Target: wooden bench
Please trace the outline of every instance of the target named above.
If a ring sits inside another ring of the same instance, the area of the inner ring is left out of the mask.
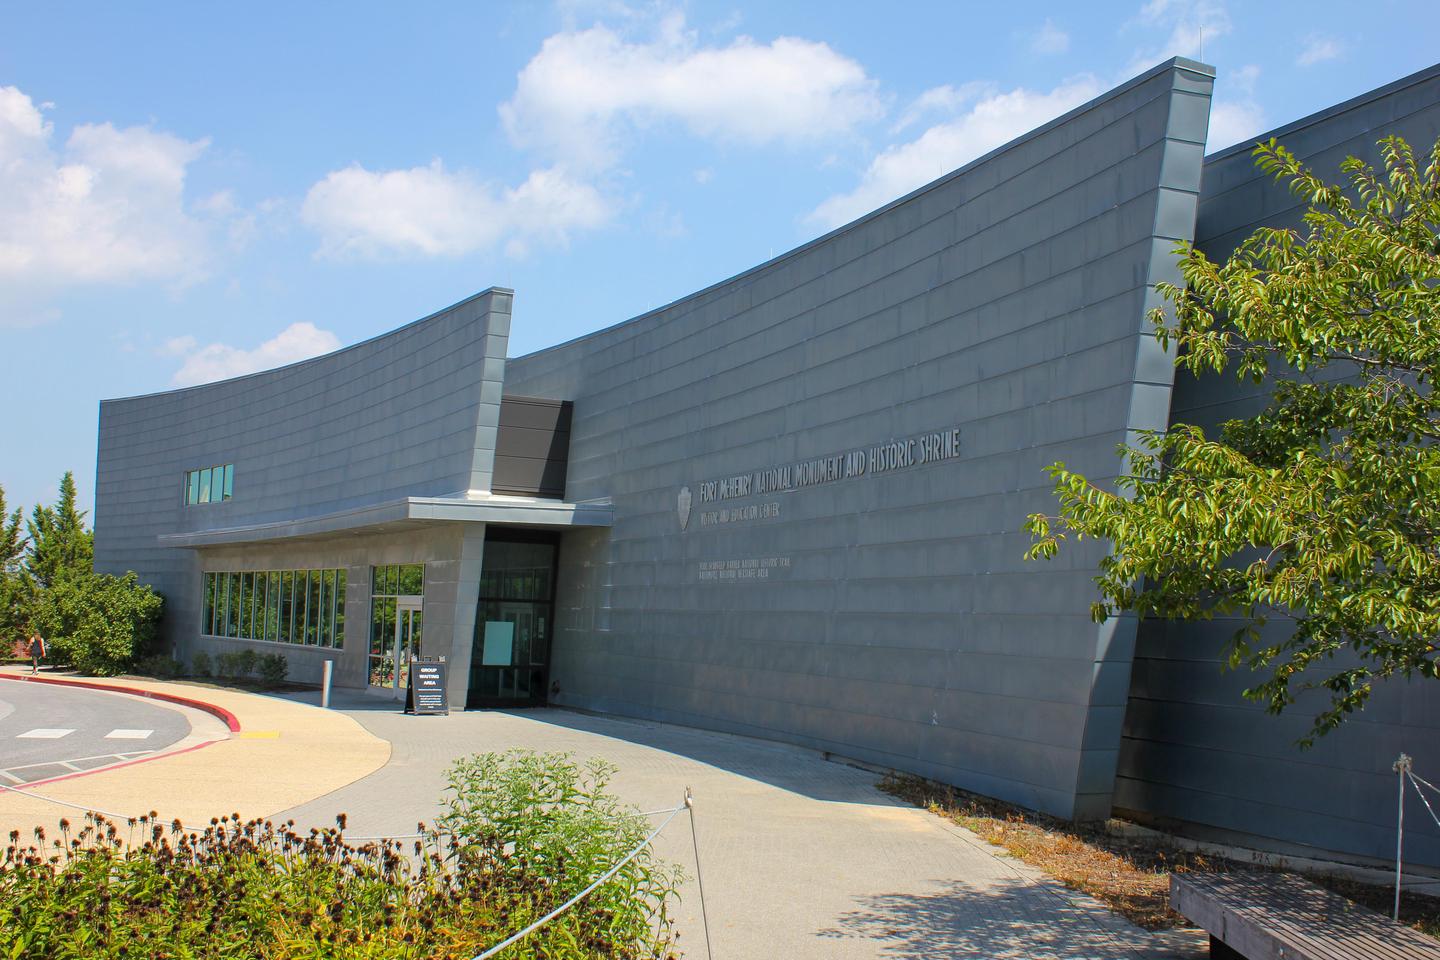
[[[1440,942],[1296,876],[1283,874],[1253,873],[1217,874],[1187,873],[1171,875],[1171,907],[1210,934],[1210,954],[1220,960],[1440,960]]]

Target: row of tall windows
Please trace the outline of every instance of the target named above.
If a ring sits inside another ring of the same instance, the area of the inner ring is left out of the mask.
[[[225,572],[206,573],[202,629],[208,635],[327,647],[343,648],[345,608],[346,573],[344,569]]]
[[[184,504],[189,505],[226,501],[232,499],[234,464],[227,464],[186,471],[184,479]]]

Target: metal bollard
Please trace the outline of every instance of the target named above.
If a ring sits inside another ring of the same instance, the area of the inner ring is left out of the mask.
[[[322,708],[329,709],[332,677],[334,664],[334,660],[325,660],[323,669],[321,704]]]

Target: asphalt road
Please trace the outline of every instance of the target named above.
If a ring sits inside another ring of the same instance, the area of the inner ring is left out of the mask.
[[[17,786],[122,762],[158,751],[186,737],[192,730],[184,713],[137,697],[59,685],[0,681],[0,783]]]

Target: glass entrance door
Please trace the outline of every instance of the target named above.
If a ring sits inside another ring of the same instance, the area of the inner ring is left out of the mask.
[[[553,624],[553,598],[558,539],[553,533],[492,528],[487,531],[467,699],[467,707],[527,706],[544,703],[548,694],[548,663]]]
[[[423,598],[416,596],[399,596],[382,601],[388,609],[381,612],[383,628],[374,632],[369,659],[369,682],[371,687],[388,690],[393,696],[400,697],[408,680],[409,663],[420,655],[423,625]]]
[[[548,635],[550,604],[524,601],[485,601],[479,604],[484,626],[476,662],[472,660],[471,698],[479,705],[513,705],[543,702],[546,695],[545,680],[548,657]]]

